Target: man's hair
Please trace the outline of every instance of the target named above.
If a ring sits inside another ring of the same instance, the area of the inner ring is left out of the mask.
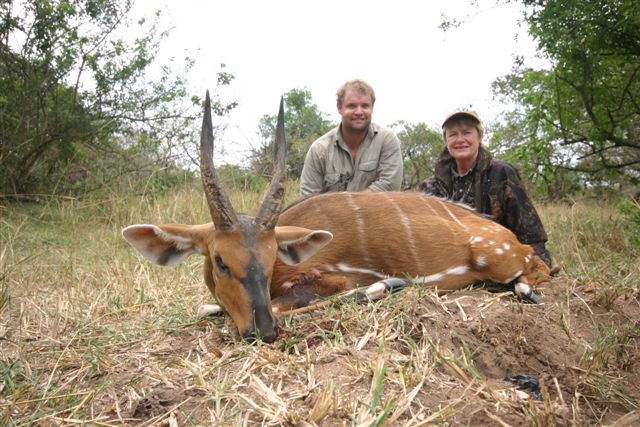
[[[368,84],[362,80],[358,79],[354,79],[346,82],[339,88],[336,94],[337,98],[337,104],[340,105],[343,103],[346,92],[349,89],[356,91],[364,95],[370,95],[371,97],[372,105],[375,104],[376,97],[373,88]]]

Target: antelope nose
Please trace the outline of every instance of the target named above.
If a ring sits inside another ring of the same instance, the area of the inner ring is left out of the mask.
[[[257,331],[251,331],[245,334],[243,334],[243,338],[250,343],[255,343],[260,340],[266,343],[273,343],[277,338],[277,328],[274,328],[269,331],[265,331],[261,330],[256,332]]]

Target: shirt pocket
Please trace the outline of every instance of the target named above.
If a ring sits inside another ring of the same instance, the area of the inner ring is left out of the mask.
[[[325,184],[326,186],[330,186],[334,185],[340,181],[341,174],[333,173],[327,173],[329,174],[325,174],[324,181],[325,179]]]
[[[369,162],[364,162],[359,165],[359,169],[361,172],[368,173],[375,173],[377,169],[378,163],[377,161],[367,161]]]

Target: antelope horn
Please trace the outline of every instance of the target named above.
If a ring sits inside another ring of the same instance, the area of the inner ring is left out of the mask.
[[[257,224],[272,230],[275,226],[283,204],[284,194],[286,186],[287,167],[286,162],[287,147],[286,146],[284,120],[284,109],[283,98],[281,98],[276,129],[276,137],[274,155],[274,169],[271,184],[255,220]]]
[[[213,164],[213,141],[214,143],[209,91],[207,90],[206,95],[204,116],[201,134],[200,151],[200,167],[204,190],[213,222],[216,228],[220,230],[233,228],[237,222],[237,218],[231,202],[226,194]]]

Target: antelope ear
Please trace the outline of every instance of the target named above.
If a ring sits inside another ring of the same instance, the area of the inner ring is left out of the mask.
[[[286,265],[294,265],[305,261],[311,257],[332,240],[333,236],[330,232],[322,230],[311,230],[299,227],[287,226],[275,227],[276,239],[278,243],[278,256]]]
[[[204,255],[208,254],[205,236],[213,236],[213,224],[202,226],[190,226],[177,224],[167,225],[136,224],[127,227],[122,230],[123,237],[141,254],[150,261],[158,265],[167,266],[172,266],[181,262],[189,256],[195,253]]]

